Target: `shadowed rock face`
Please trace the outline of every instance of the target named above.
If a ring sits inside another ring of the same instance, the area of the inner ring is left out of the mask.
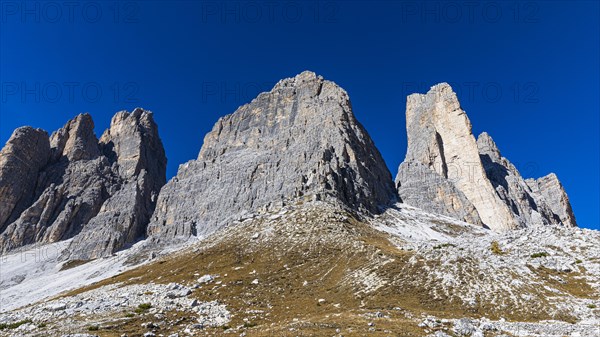
[[[504,157],[502,157],[494,141],[485,131],[478,138],[477,142],[481,159],[487,175],[499,196],[510,208],[514,217],[521,227],[532,225],[560,224],[571,227],[576,226],[575,219],[567,195],[554,173],[536,180],[531,179],[529,183],[523,179],[514,165]]]
[[[0,153],[0,201],[0,231],[4,230],[8,224],[15,220],[18,216],[32,201],[34,194],[39,171],[48,162],[51,153],[48,135],[45,131],[28,127],[23,127],[15,130],[5,146]]]
[[[119,190],[113,193],[103,204],[97,215],[91,219],[83,229],[80,234],[75,237],[64,256],[74,259],[86,260],[110,254],[141,237],[145,235],[146,227],[153,212],[160,189],[166,182],[166,158],[162,143],[158,135],[158,129],[150,113],[137,109],[133,113],[119,112],[112,119],[110,128],[106,130],[100,140],[100,146],[104,155],[113,163],[112,169],[120,180]]]
[[[15,176],[13,156],[22,157],[21,164],[30,170],[20,169],[21,176],[31,184],[23,184],[21,190],[0,189],[0,200],[24,200],[21,205],[13,206],[12,217],[5,220],[0,237],[0,251],[5,252],[28,244],[55,242],[75,237],[63,257],[67,258],[90,259],[110,254],[143,235],[161,186],[165,183],[166,160],[157,129],[150,113],[137,108],[133,113],[119,112],[100,141],[95,137],[93,119],[87,114],[78,115],[49,138],[46,133],[28,131],[25,135],[16,132],[2,151],[0,162],[0,181],[5,181],[6,177]],[[21,144],[39,144],[30,148],[15,145],[21,137]]]
[[[534,195],[544,200],[546,205],[553,214],[551,223],[560,223],[566,226],[576,227],[577,223],[568,197],[564,188],[554,173],[551,173],[546,176],[536,179],[527,179],[526,182],[531,189]]]
[[[220,119],[206,136],[197,160],[181,165],[178,173],[162,190],[148,233],[158,241],[211,233],[233,220],[242,217],[244,212],[254,212],[261,209],[277,207],[292,200],[323,200],[366,212],[377,212],[396,197],[392,180],[380,154],[367,133],[354,117],[347,93],[333,82],[327,81],[311,72],[304,72],[295,77],[282,80],[269,92],[261,94],[250,103],[241,107],[234,113]]]
[[[403,202],[420,208],[433,213],[446,215],[472,224],[483,225],[476,208],[473,205],[461,191],[449,180],[445,178],[421,163],[410,161],[405,161],[400,165],[398,174],[396,180],[398,184],[398,191]]]
[[[566,194],[555,176],[541,181],[525,182],[515,167],[506,158],[502,157],[496,145],[488,134],[484,133],[476,140],[472,133],[470,122],[465,112],[461,108],[456,95],[448,84],[444,83],[433,86],[427,94],[412,94],[407,99],[407,117],[408,148],[406,158],[400,166],[396,181],[396,185],[402,200],[414,206],[471,223],[482,224],[499,231],[534,225],[559,224],[570,226],[576,226]],[[551,199],[541,191],[557,191],[558,197]]]

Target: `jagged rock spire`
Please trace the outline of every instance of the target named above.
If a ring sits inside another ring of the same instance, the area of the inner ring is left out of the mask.
[[[94,122],[89,114],[85,113],[77,116],[71,120],[62,128],[52,134],[50,141],[51,146],[53,150],[53,161],[58,160],[61,156],[65,156],[69,161],[88,160],[96,158],[100,155],[98,141],[94,132]]]
[[[566,194],[560,183],[551,178],[546,179],[541,182],[525,182],[515,167],[506,158],[502,157],[495,142],[487,133],[482,133],[475,141],[469,119],[461,107],[456,95],[448,84],[442,83],[432,87],[428,94],[415,94],[408,96],[406,113],[408,138],[408,150],[405,160],[400,166],[396,182],[400,197],[406,202],[429,211],[435,212],[473,223],[482,223],[495,230],[504,230],[534,225],[554,224],[561,223],[567,226],[575,226],[575,221]],[[558,196],[553,201],[540,190],[554,190]],[[536,185],[540,192],[533,191]]]
[[[546,204],[553,214],[554,223],[560,222],[564,225],[573,227],[577,226],[577,224],[569,199],[563,186],[554,173],[551,173],[546,176],[536,179],[527,179],[526,182],[531,188],[533,193],[535,193],[544,198]]]
[[[574,219],[565,215],[571,212],[565,209],[570,206],[564,190],[554,175],[554,180],[548,187],[564,196],[562,201],[553,201],[541,191],[547,191],[546,185],[540,189],[527,183],[521,176],[517,169],[509,160],[502,156],[497,146],[489,134],[483,132],[478,138],[477,142],[482,163],[486,171],[486,175],[494,187],[498,195],[510,208],[516,221],[518,222],[520,227],[535,225],[560,224],[567,226],[576,226]],[[562,220],[558,213],[566,216]]]
[[[0,154],[0,220],[0,251],[5,252],[29,244],[54,242],[75,237],[64,257],[85,259],[94,258],[110,254],[143,235],[161,186],[165,183],[166,160],[157,129],[150,113],[137,108],[132,114],[119,112],[100,143],[94,133],[94,124],[89,114],[78,115],[49,137],[44,131],[27,128],[18,129]]]
[[[100,140],[100,145],[104,154],[114,162],[113,170],[122,181],[119,190],[112,194],[103,204],[98,214],[92,218],[79,234],[74,238],[67,251],[63,256],[73,259],[85,260],[108,255],[145,235],[146,227],[153,212],[160,189],[166,182],[166,158],[162,143],[158,135],[158,127],[154,121],[152,112],[137,108],[131,113],[124,111],[118,112],[112,119],[110,128],[106,130]]]
[[[486,177],[484,169],[479,159],[479,154],[476,141],[471,130],[471,124],[466,114],[461,108],[457,97],[448,83],[442,83],[432,87],[426,95],[416,94],[408,96],[406,114],[408,138],[408,148],[405,162],[424,165],[441,177],[452,183],[462,194],[456,194],[451,190],[445,188],[441,192],[442,208],[450,210],[447,215],[456,216],[470,203],[477,211],[479,217],[483,223],[494,229],[503,230],[518,227],[512,216],[509,209],[496,194],[491,184]],[[401,198],[411,199],[415,197],[407,196],[407,191],[403,186],[409,185],[414,176],[406,172],[397,176],[397,182]],[[418,195],[420,191],[411,189],[410,192]],[[426,204],[424,208],[430,211],[430,205]],[[469,220],[464,217],[460,220]],[[459,200],[458,204],[453,199]]]

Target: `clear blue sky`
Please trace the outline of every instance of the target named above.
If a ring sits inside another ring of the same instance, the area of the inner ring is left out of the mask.
[[[0,6],[0,140],[3,145],[16,126],[31,125],[53,131],[78,113],[91,112],[99,136],[116,111],[140,106],[154,111],[169,160],[168,176],[175,175],[179,164],[196,157],[204,137],[218,117],[232,112],[262,91],[269,90],[276,81],[308,69],[338,83],[349,92],[356,115],[375,140],[393,175],[406,152],[404,111],[406,94],[425,91],[433,84],[444,81],[452,84],[472,121],[475,134],[488,130],[503,152],[528,178],[556,172],[566,188],[581,226],[599,229],[600,41],[599,6],[597,1],[470,2],[317,1],[259,2],[178,1],[82,2],[0,1]]]

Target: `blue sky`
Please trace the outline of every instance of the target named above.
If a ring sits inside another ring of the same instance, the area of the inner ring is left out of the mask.
[[[393,176],[406,151],[405,112],[406,94],[426,91],[431,85],[444,81],[452,84],[472,122],[475,134],[486,131],[494,138],[504,156],[510,159],[525,177],[538,177],[555,171],[569,194],[579,225],[599,229],[600,116],[600,31],[598,2],[558,1],[509,2],[331,1],[246,2],[188,1],[122,1],[53,2],[4,0],[0,2],[0,142],[4,144],[14,128],[27,124],[53,131],[81,111],[93,114],[98,136],[107,127],[114,112],[139,106],[154,111],[169,160],[168,177],[175,175],[179,164],[196,157],[204,136],[220,116],[230,113],[278,81],[308,69],[338,83],[349,92],[357,118],[365,125],[383,155]]]

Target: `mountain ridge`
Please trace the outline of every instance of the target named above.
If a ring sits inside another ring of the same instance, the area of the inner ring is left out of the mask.
[[[155,200],[160,188],[165,183],[166,159],[152,114],[142,109],[136,109],[132,113],[120,112],[113,119],[110,127],[100,140],[95,136],[93,118],[88,114],[78,115],[33,149],[25,145],[33,139],[48,137],[47,133],[30,129],[17,129],[0,155],[0,200],[12,200],[22,195],[28,196],[21,206],[14,203],[4,203],[2,214],[7,214],[10,207],[18,207],[11,219],[2,216],[3,224],[0,239],[0,251],[4,252],[37,243],[50,243],[75,238],[70,249],[66,250],[64,258],[85,260],[109,255],[135,241],[145,232],[145,220],[153,210]],[[92,221],[99,216],[105,217],[97,225]],[[27,191],[15,190],[14,185],[25,187]],[[119,149],[121,139],[127,144]],[[21,157],[30,158],[29,162],[20,160]],[[87,229],[90,224],[96,229],[91,231]],[[21,167],[33,167],[29,170],[22,170]],[[111,138],[111,130],[118,135]],[[13,168],[24,173],[16,174]],[[145,148],[152,148],[147,154]],[[116,207],[116,212],[109,210]]]
[[[3,149],[2,184],[7,186],[0,195],[8,201],[0,210],[1,228],[0,247],[5,251],[38,242],[52,242],[76,236],[64,259],[85,260],[106,256],[146,236],[150,238],[149,247],[160,242],[167,244],[209,234],[254,212],[280,208],[290,202],[327,200],[359,213],[378,214],[398,201],[474,224],[504,230],[533,225],[559,224],[577,226],[567,194],[554,174],[535,180],[523,179],[515,167],[501,154],[492,138],[485,131],[476,139],[472,133],[472,126],[450,85],[446,83],[435,84],[428,93],[408,95],[406,112],[408,141],[407,156],[400,166],[394,183],[385,162],[365,129],[355,118],[347,92],[336,84],[305,70],[296,76],[280,80],[271,91],[263,93],[231,114],[221,117],[206,136],[197,158],[181,165],[176,176],[166,182],[166,156],[152,114],[142,109],[114,114],[109,127],[98,140],[94,133],[94,125],[90,114],[79,115],[49,137],[49,144],[29,149],[19,139],[44,141],[44,131],[29,128],[19,129]],[[9,181],[10,175],[19,176],[30,183],[41,173],[45,177],[35,192],[30,185],[12,186]],[[52,200],[70,191],[79,196],[78,203],[54,205]],[[35,151],[36,160],[27,156],[21,164],[34,170],[17,167],[19,153]],[[57,207],[59,212],[58,224],[52,215],[47,221],[43,214]],[[40,222],[32,233],[30,223]],[[69,184],[56,185],[66,177]],[[42,172],[48,161],[52,169]],[[128,209],[126,200],[130,200],[135,205]],[[86,177],[82,182],[76,179],[81,174]]]
[[[9,223],[0,236],[2,252],[0,280],[0,336],[167,336],[172,337],[202,334],[219,336],[356,335],[426,337],[591,336],[599,329],[600,313],[596,304],[600,296],[600,232],[578,228],[565,190],[554,173],[537,179],[523,179],[486,132],[475,138],[469,121],[450,85],[441,83],[425,94],[410,95],[407,101],[408,156],[400,166],[395,182],[370,136],[355,117],[346,91],[310,71],[279,81],[273,89],[219,120],[207,135],[197,158],[181,165],[178,174],[167,183],[165,177],[166,156],[151,113],[142,109],[117,113],[100,139],[94,135],[91,115],[79,115],[50,137],[43,129],[19,128],[0,153],[0,201],[0,218]],[[496,218],[495,209],[505,211]]]

